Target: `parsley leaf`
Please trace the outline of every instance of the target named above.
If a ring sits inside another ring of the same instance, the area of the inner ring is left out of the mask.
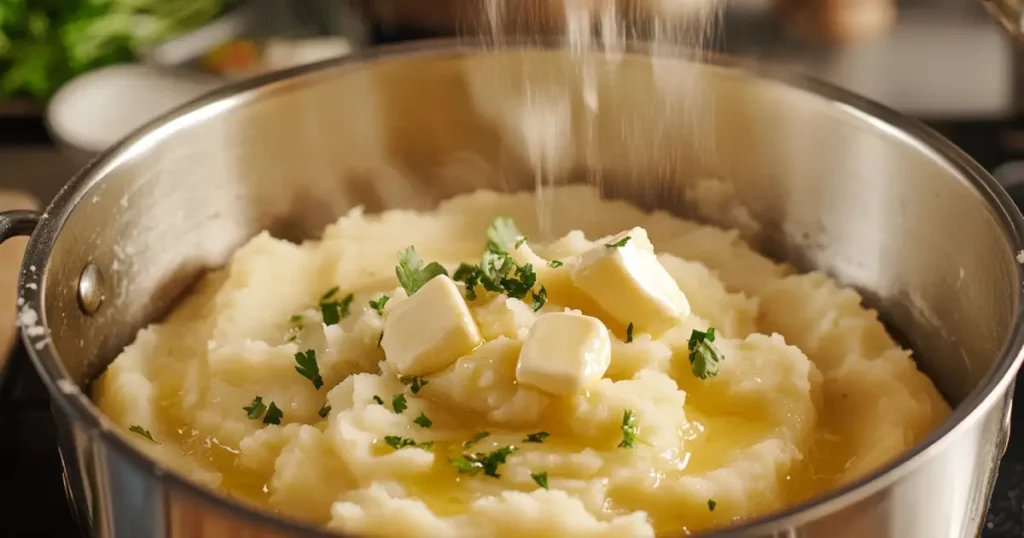
[[[274,402],[271,402],[268,408],[265,416],[263,422],[266,424],[270,424],[279,425],[283,416],[283,411],[276,406]]]
[[[508,217],[497,217],[487,230],[487,236],[502,252],[506,252],[510,249],[516,249],[521,246],[521,242],[525,242],[528,238],[519,232],[513,220]]]
[[[383,406],[384,405],[384,401],[377,395],[374,395],[373,398],[374,401],[378,404]]]
[[[433,262],[424,266],[414,247],[410,246],[404,251],[398,253],[398,264],[396,268],[396,275],[400,283],[410,297],[430,280],[435,277],[441,275],[447,276],[447,271],[438,262]]]
[[[462,457],[449,459],[449,461],[457,470],[461,474],[466,474],[475,475],[482,471],[485,475],[500,479],[501,474],[496,473],[499,467],[506,462],[508,456],[517,451],[516,447],[510,445],[499,448],[489,453],[464,454]]]
[[[412,439],[399,436],[385,436],[385,442],[392,448],[396,450],[409,447],[421,448],[425,450],[429,449],[433,446],[433,442],[418,443]]]
[[[406,398],[404,394],[398,394],[393,397],[392,404],[395,413],[401,414],[405,410],[407,409],[407,403]]]
[[[389,296],[385,294],[376,300],[369,300],[369,306],[375,310],[379,316],[383,317],[384,313],[384,308],[389,299]]]
[[[563,262],[562,262],[558,260],[550,260],[547,265],[551,268],[558,268],[563,266]]]
[[[626,236],[619,240],[613,243],[609,243],[605,245],[608,248],[619,248],[623,247],[630,241],[631,237],[630,236]]]
[[[541,443],[547,438],[551,435],[547,432],[542,431],[537,433],[529,434],[522,442]]]
[[[424,387],[429,384],[429,381],[421,377],[413,376],[399,378],[402,384],[411,385],[411,392],[414,394],[418,394],[422,387]]]
[[[287,342],[294,342],[298,338],[299,334],[303,329],[304,323],[304,316],[301,314],[291,315],[289,320],[290,326],[288,330],[288,337]]]
[[[295,360],[297,364],[295,370],[303,376],[310,380],[313,384],[315,389],[319,390],[323,385],[323,380],[319,372],[315,350],[310,349],[305,352],[299,352],[295,354]]]
[[[489,436],[489,432],[484,431],[473,435],[470,439],[466,441],[462,444],[463,448],[468,449],[481,440]]]
[[[546,288],[542,285],[541,285],[538,292],[531,292],[533,300],[532,308],[534,312],[538,311],[543,307],[547,300],[547,295]]]
[[[717,505],[716,501],[710,498],[707,502],[708,509],[713,512],[715,509]]]
[[[514,249],[518,250],[519,248],[529,241],[529,237],[527,236],[522,236],[516,241],[514,245]]]
[[[266,410],[266,405],[262,401],[262,396],[256,396],[248,407],[242,407],[246,412],[249,419],[255,420],[260,418]]]
[[[626,332],[626,338],[625,342],[630,344],[633,340],[634,323],[630,322],[627,327]]]
[[[425,414],[421,412],[419,416],[415,420],[414,418],[414,423],[423,428],[428,428],[432,426],[432,422]]]
[[[692,373],[700,379],[707,379],[714,378],[718,373],[718,363],[724,360],[722,353],[713,343],[715,339],[715,328],[710,328],[705,332],[693,330],[688,343],[689,357]]]
[[[548,479],[547,472],[540,473],[531,473],[531,477],[538,485],[544,489],[548,489]]]
[[[129,427],[129,431],[130,431],[139,435],[146,438],[152,442],[159,444],[155,440],[149,431],[145,429],[138,425],[133,425]]]
[[[621,428],[623,439],[618,445],[619,448],[633,448],[635,443],[638,441],[638,428],[635,411],[626,409],[623,413]]]
[[[319,304],[324,323],[329,326],[338,324],[343,319],[349,316],[351,304],[354,298],[354,294],[349,294],[339,301],[335,299],[339,291],[337,286],[327,291],[320,299]]]
[[[321,418],[326,418],[332,409],[331,405],[327,402],[325,402],[319,411],[318,414]]]

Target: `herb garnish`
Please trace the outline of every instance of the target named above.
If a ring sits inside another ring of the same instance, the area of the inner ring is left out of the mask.
[[[630,241],[631,237],[630,236],[626,236],[619,240],[613,243],[609,243],[605,245],[608,248],[619,248],[623,247]]]
[[[618,445],[619,448],[634,448],[634,443],[638,441],[638,428],[635,411],[627,409],[623,413],[621,428],[623,439]]]
[[[717,505],[716,501],[710,498],[707,502],[708,509],[713,512],[715,509]]]
[[[428,428],[432,426],[432,422],[425,414],[421,412],[419,416],[415,420],[414,418],[414,423],[423,428]]]
[[[551,435],[547,432],[542,431],[537,433],[529,434],[522,442],[538,443],[542,443],[546,438]]]
[[[410,389],[413,394],[418,394],[422,387],[424,387],[429,384],[429,381],[421,377],[413,376],[399,378],[402,384],[411,385]]]
[[[407,403],[406,398],[404,394],[398,394],[393,397],[392,401],[392,405],[395,413],[401,414],[405,410],[407,409]]]
[[[338,324],[340,320],[350,316],[350,307],[354,298],[354,294],[349,294],[339,301],[335,299],[339,291],[337,286],[327,291],[320,299],[319,304],[322,315],[324,324],[329,326]]]
[[[326,418],[330,412],[332,408],[329,402],[325,402],[319,411],[318,410],[318,415],[322,418]]]
[[[466,298],[474,301],[477,297],[476,287],[480,286],[489,292],[502,293],[513,299],[525,300],[528,294],[532,297],[532,306],[535,311],[539,310],[547,300],[546,291],[543,286],[537,291],[532,291],[538,280],[532,264],[519,265],[508,253],[508,249],[516,244],[523,237],[516,228],[513,221],[506,217],[498,217],[486,232],[489,238],[481,263],[477,265],[461,264],[453,275],[453,279],[464,283]]]
[[[468,449],[481,440],[489,436],[491,433],[484,431],[473,435],[469,440],[465,441],[462,445],[464,449]]]
[[[466,474],[475,475],[482,471],[485,475],[500,479],[501,474],[496,473],[499,467],[506,462],[507,457],[518,450],[515,446],[509,445],[497,449],[489,453],[484,453],[464,454],[462,457],[449,459],[449,462],[457,469],[460,474]]]
[[[514,247],[517,250],[527,242],[529,241],[529,237],[527,236],[522,236],[519,240],[515,242]]]
[[[138,425],[133,425],[129,427],[129,431],[130,431],[146,438],[150,441],[158,444],[153,437],[149,431],[145,429]]]
[[[562,262],[558,260],[550,260],[547,265],[551,268],[558,268],[562,266],[563,266],[563,262]]]
[[[246,411],[248,418],[254,420],[259,419],[267,409],[266,405],[262,401],[262,396],[256,396],[251,403],[250,406],[243,407],[243,410]]]
[[[627,326],[626,333],[626,338],[625,343],[631,343],[633,340],[633,335],[634,325],[631,321]]]
[[[512,218],[498,216],[487,230],[487,236],[495,245],[500,251],[505,252],[510,249],[516,249],[520,246],[522,241],[526,241],[528,238],[519,232]]]
[[[318,390],[323,386],[323,380],[319,372],[315,350],[310,349],[305,352],[299,352],[295,354],[295,360],[297,364],[295,370],[303,376],[310,380],[313,384],[315,389]]]
[[[389,296],[385,294],[376,300],[369,300],[369,306],[375,310],[379,316],[383,317],[384,313],[384,308],[389,299]]]
[[[291,326],[288,331],[288,337],[287,342],[292,342],[296,340],[303,329],[304,316],[301,314],[295,314],[290,317],[289,322]]]
[[[276,406],[274,402],[270,402],[269,407],[263,403],[261,396],[255,396],[250,405],[242,408],[246,411],[248,419],[256,420],[263,416],[263,422],[266,424],[280,424],[280,421],[283,416],[283,411]],[[322,417],[327,415],[322,408],[320,412]],[[329,412],[330,407],[325,404]]]
[[[283,411],[276,406],[274,402],[271,402],[268,408],[265,416],[263,422],[266,424],[270,424],[279,425],[281,420],[283,416]]]
[[[396,450],[408,447],[420,448],[425,450],[430,448],[433,446],[433,442],[418,443],[412,439],[399,436],[385,436],[385,442],[392,448]]]
[[[430,280],[435,277],[441,275],[447,276],[447,271],[437,261],[424,265],[414,247],[410,246],[405,250],[398,253],[398,264],[395,271],[398,280],[409,296],[411,296]]]
[[[384,405],[384,401],[377,395],[374,395],[373,398],[374,401],[378,404],[383,406]]]
[[[548,479],[547,472],[540,473],[531,473],[531,477],[538,485],[544,489],[548,490]]]
[[[715,339],[715,328],[710,328],[705,332],[693,329],[688,343],[689,357],[692,373],[700,379],[714,378],[718,373],[718,363],[724,360],[722,353],[713,343]]]

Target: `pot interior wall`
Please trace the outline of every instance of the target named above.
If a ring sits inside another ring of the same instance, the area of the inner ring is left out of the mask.
[[[952,164],[892,126],[827,98],[730,68],[640,55],[573,57],[553,51],[487,52],[424,52],[323,67],[205,104],[142,136],[90,172],[91,189],[81,194],[56,240],[45,283],[45,319],[71,378],[84,385],[104,367],[144,324],[158,319],[204,270],[221,265],[235,248],[263,229],[293,239],[311,237],[349,208],[428,208],[450,195],[482,187],[504,190],[532,189],[538,177],[550,182],[597,181],[608,195],[741,229],[766,252],[805,268],[817,267],[862,290],[915,349],[919,363],[953,403],[963,399],[996,360],[1009,332],[1019,293],[1014,254],[996,212]],[[75,295],[79,274],[91,262],[104,273],[105,301],[96,316],[82,316]],[[566,203],[552,209],[552,233],[560,233],[559,216],[578,209]]]

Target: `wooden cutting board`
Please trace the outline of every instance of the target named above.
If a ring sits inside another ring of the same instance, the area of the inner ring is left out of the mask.
[[[13,347],[16,335],[16,312],[17,282],[19,270],[27,241],[26,237],[17,237],[0,244],[0,370],[3,369]],[[39,204],[37,200],[29,194],[24,192],[5,189],[0,189],[0,211],[19,209],[38,209]]]

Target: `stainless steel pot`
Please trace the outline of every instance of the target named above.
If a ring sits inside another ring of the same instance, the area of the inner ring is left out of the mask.
[[[711,176],[729,179],[736,188],[736,199],[759,224],[749,237],[768,253],[826,271],[862,291],[917,351],[918,362],[956,408],[949,420],[911,452],[869,477],[785,512],[715,534],[722,537],[883,538],[967,537],[977,534],[1007,438],[1013,376],[1022,359],[1022,271],[1014,255],[1024,248],[1024,219],[990,176],[947,141],[912,120],[829,86],[719,59],[704,63],[634,50],[622,56],[574,56],[536,43],[501,53],[468,43],[441,42],[389,49],[264,77],[203,98],[157,121],[99,158],[73,179],[43,214],[5,212],[0,219],[0,240],[32,231],[20,283],[21,332],[36,366],[50,391],[69,488],[81,523],[99,537],[324,536],[322,531],[274,517],[197,487],[136,451],[86,397],[87,384],[145,324],[159,318],[204,270],[221,265],[234,249],[263,228],[289,238],[312,236],[346,208],[428,207],[445,197],[482,186],[510,190],[534,188],[534,169],[553,181],[599,180],[607,195],[681,213],[707,208],[687,203],[692,179]]]

